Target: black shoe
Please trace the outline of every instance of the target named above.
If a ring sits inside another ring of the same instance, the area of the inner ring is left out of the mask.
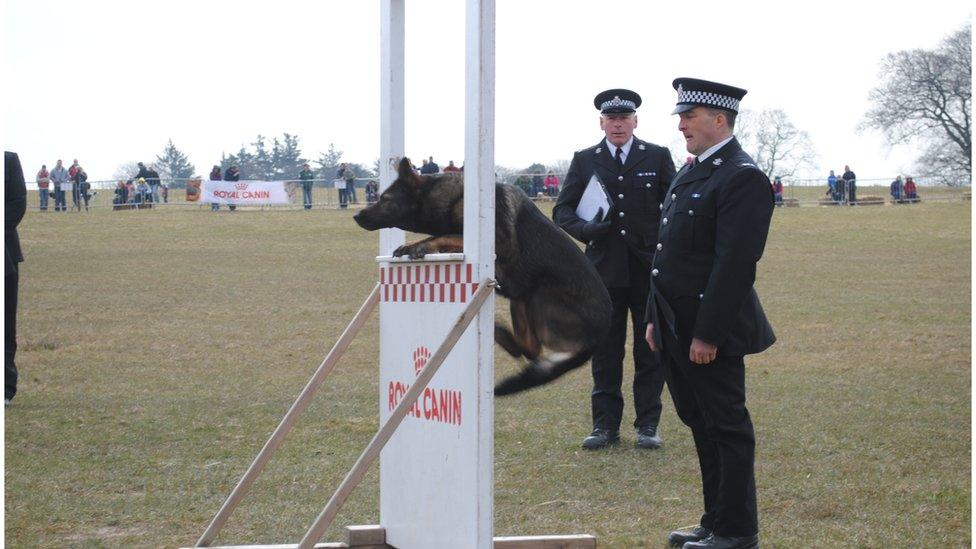
[[[716,536],[714,534],[700,541],[687,542],[683,545],[683,549],[759,549],[758,535],[739,537],[732,537]]]
[[[648,426],[644,426],[637,429],[637,445],[639,448],[650,449],[659,449],[662,445],[662,440],[657,431],[657,426],[650,425]]]
[[[708,538],[712,533],[711,531],[697,524],[691,531],[677,530],[670,533],[668,537],[668,542],[670,547],[683,547],[684,544],[688,542],[696,542]]]
[[[619,441],[619,435],[618,431],[614,430],[599,428],[595,428],[590,435],[585,438],[582,444],[582,448],[590,450],[602,449]]]

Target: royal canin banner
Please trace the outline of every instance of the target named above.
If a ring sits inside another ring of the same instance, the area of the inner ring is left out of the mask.
[[[203,181],[201,202],[210,203],[244,205],[290,204],[289,197],[283,181]]]

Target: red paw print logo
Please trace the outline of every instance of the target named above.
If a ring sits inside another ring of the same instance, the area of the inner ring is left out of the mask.
[[[413,360],[415,375],[419,375],[420,373],[427,363],[431,355],[430,351],[426,347],[422,346],[414,350],[413,355]]]

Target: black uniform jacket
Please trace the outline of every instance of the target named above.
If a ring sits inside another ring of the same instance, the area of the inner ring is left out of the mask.
[[[753,286],[756,275],[756,266],[763,253],[774,205],[770,182],[734,137],[730,142],[696,166],[686,165],[675,177],[663,202],[659,239],[651,270],[652,289],[647,308],[647,320],[655,324],[655,336],[660,344],[660,325],[657,316],[659,306],[670,329],[675,330],[674,313],[681,307],[680,318],[695,318],[693,334],[675,334],[680,341],[689,341],[694,337],[717,346],[719,355],[736,356],[761,352],[776,340]]]
[[[625,165],[619,168],[604,140],[594,146],[575,153],[553,212],[553,220],[574,238],[587,244],[585,252],[608,288],[624,288],[630,285],[628,250],[632,252],[650,268],[657,236],[660,208],[665,192],[676,172],[668,148],[652,144],[634,137]],[[594,173],[604,185],[611,199],[612,206],[609,219],[612,223],[612,230],[602,238],[588,243],[582,239],[582,227],[589,221],[577,217],[576,209],[587,185]]]
[[[5,214],[4,218],[5,230],[5,276],[17,273],[17,264],[24,260],[17,230],[17,226],[25,215],[27,194],[25,181],[19,157],[16,153],[5,151],[5,179]]]

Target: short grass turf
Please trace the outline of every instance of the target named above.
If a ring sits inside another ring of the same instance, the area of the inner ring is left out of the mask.
[[[359,230],[346,210],[212,212],[195,209],[112,212],[104,209],[86,213],[29,213],[19,228],[27,261],[22,264],[19,333],[20,392],[5,413],[5,543],[11,547],[171,547],[193,544],[377,280],[377,235]],[[777,209],[756,285],[779,339],[769,351],[747,359],[747,399],[757,433],[757,479],[761,537],[765,547],[889,547],[970,546],[971,205],[958,201],[904,206]],[[496,401],[495,535],[594,533],[601,547],[661,547],[670,528],[695,524],[701,511],[700,480],[690,433],[677,419],[667,394],[661,428],[666,447],[659,451],[639,451],[626,428],[620,445],[607,451],[585,452],[578,446],[590,427],[590,374],[583,368],[544,388]],[[377,321],[373,318],[216,541],[222,544],[297,542],[377,428]],[[343,541],[342,526],[378,522],[378,476],[374,467],[322,539]],[[497,377],[519,367],[502,352],[495,352]],[[633,421],[631,398],[626,389],[625,427]]]

